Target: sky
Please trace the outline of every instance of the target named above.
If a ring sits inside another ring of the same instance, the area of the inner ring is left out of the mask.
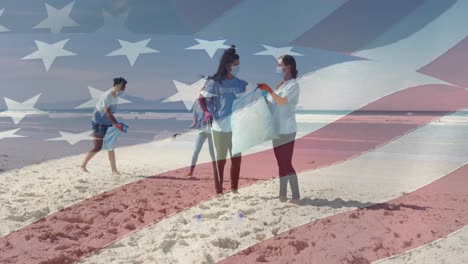
[[[89,99],[89,86],[102,90],[110,88],[113,77],[120,76],[127,78],[129,82],[127,94],[149,100],[161,101],[174,95],[177,91],[174,81],[192,85],[200,79],[200,74],[209,75],[215,71],[223,49],[210,56],[203,50],[186,49],[198,44],[196,38],[210,41],[225,40],[225,45],[236,44],[241,58],[241,69],[239,77],[248,80],[250,90],[258,81],[276,83],[275,57],[253,55],[265,50],[265,45],[273,47],[289,47],[297,56],[299,72],[304,74],[344,62],[367,59],[357,56],[360,50],[382,47],[412,36],[452,7],[456,1],[417,0],[411,1],[398,0],[394,1],[342,0],[296,0],[292,1],[266,0],[203,0],[199,1],[179,0],[172,1],[150,0],[82,0],[78,1],[62,0],[3,0],[0,6],[3,13],[0,17],[0,25],[9,30],[0,34],[0,95],[20,102],[41,93],[40,103],[53,107],[54,103]],[[48,70],[40,59],[23,59],[38,50],[37,41],[49,44],[66,41],[63,49],[77,55],[56,58]],[[40,23],[48,18],[46,4],[58,10],[70,8],[68,19],[77,25],[60,28],[60,32],[51,33],[51,28],[37,28]],[[139,55],[133,65],[123,56],[105,56],[121,48],[119,40],[130,42],[149,41],[146,47],[158,52]],[[453,31],[462,30],[462,22]],[[5,108],[5,103],[0,99],[0,108]]]

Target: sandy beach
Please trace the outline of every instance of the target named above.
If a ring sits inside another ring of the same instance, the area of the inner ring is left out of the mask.
[[[29,5],[13,0],[4,0],[0,7],[0,152],[0,264],[331,264],[468,264],[468,15],[468,0],[452,1],[246,1],[140,1],[118,0],[92,1],[30,1]],[[232,162],[228,157],[221,186],[216,175],[220,161],[210,155],[208,142],[204,142],[193,176],[190,171],[192,156],[200,144],[200,123],[208,123],[226,133],[212,134],[216,150],[236,155],[238,149],[250,147]],[[89,153],[102,149],[98,137],[103,136],[103,149],[111,150],[115,134],[119,136],[114,152]],[[294,144],[278,148],[275,143],[294,136]],[[284,199],[284,179],[289,181]]]
[[[80,263],[215,263],[251,246],[296,227],[334,215],[384,202],[414,191],[444,176],[465,164],[468,154],[466,146],[465,125],[441,126],[439,119],[371,152],[335,165],[299,173],[300,189],[303,197],[301,206],[281,202],[276,198],[278,191],[278,179],[268,180],[240,189],[239,194],[227,193],[221,197],[211,198],[190,208],[164,218],[158,223],[136,232],[94,254]],[[0,210],[1,224],[0,234],[4,236],[66,207],[109,190],[177,167],[182,168],[187,166],[195,133],[189,133],[179,137],[174,141],[168,139],[117,149],[117,156],[122,176],[111,176],[106,154],[101,152],[89,166],[90,174],[83,174],[77,169],[84,155],[77,155],[50,161],[7,172],[2,174],[0,201],[2,205]],[[422,263],[421,259],[431,255],[431,260],[423,263],[439,263],[450,260],[454,263],[461,258],[466,258],[463,248],[468,238],[467,231],[460,231],[442,242],[438,241],[382,261],[382,263]],[[211,171],[196,171],[194,179],[212,185]],[[247,154],[257,152],[270,147],[269,141],[252,149]],[[200,163],[210,161],[206,146],[199,159]],[[239,220],[239,211],[245,216]],[[195,220],[198,213],[202,221]],[[437,142],[429,140],[437,138]],[[445,133],[450,128],[450,134]],[[446,257],[453,255],[452,259]]]

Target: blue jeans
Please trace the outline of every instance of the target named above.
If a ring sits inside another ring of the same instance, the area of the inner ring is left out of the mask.
[[[295,170],[292,164],[292,159],[294,147],[296,132],[291,134],[280,134],[278,138],[273,140],[274,151],[277,161],[279,169],[280,183],[280,196],[287,196],[287,186],[289,181],[292,193],[292,199],[300,199],[300,196],[298,182],[298,178]]]
[[[195,144],[195,148],[192,157],[190,171],[192,174],[194,170],[198,159],[199,154],[203,146],[204,142],[208,139],[208,143],[210,155],[212,159],[212,161],[215,161],[215,158],[213,144],[211,134],[208,132],[199,132],[196,138]]]

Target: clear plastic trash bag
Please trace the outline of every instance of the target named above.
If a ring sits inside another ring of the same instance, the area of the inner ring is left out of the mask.
[[[111,151],[114,150],[115,147],[118,139],[122,133],[126,133],[128,129],[128,125],[127,127],[126,125],[121,123],[120,125],[124,126],[123,127],[123,132],[122,132],[114,126],[110,127],[107,131],[104,137],[103,142],[103,149],[107,151]]]
[[[273,139],[277,136],[276,121],[269,106],[259,90],[254,90],[253,92],[235,101],[233,107],[233,112],[231,116],[232,140],[232,155],[237,154],[252,147]]]

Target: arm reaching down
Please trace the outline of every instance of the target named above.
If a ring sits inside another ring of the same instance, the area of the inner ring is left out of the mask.
[[[109,107],[104,110],[107,117],[115,127],[121,131],[123,131],[123,126],[119,124],[114,116],[110,111],[110,107]]]
[[[212,114],[208,111],[206,103],[206,98],[201,95],[200,95],[199,99],[198,97],[199,103],[204,113],[204,121],[207,123],[211,123],[211,122],[213,118]]]
[[[210,79],[211,80],[207,80],[204,86],[200,92],[199,99],[199,103],[202,110],[204,114],[204,122],[211,124],[212,119],[213,121],[213,116],[209,111],[207,107],[206,97],[207,98],[214,97],[216,93],[215,85],[214,81]]]

